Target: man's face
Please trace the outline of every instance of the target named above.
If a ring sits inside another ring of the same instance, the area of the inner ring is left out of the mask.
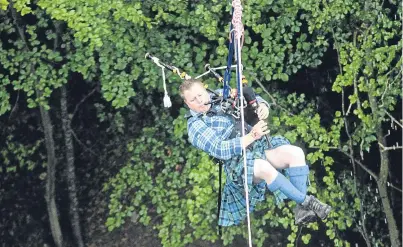
[[[206,105],[206,103],[210,102],[210,97],[207,91],[201,84],[195,83],[187,90],[183,91],[184,97],[184,101],[187,106],[192,110],[198,113],[203,113],[208,111],[211,105],[210,104]]]

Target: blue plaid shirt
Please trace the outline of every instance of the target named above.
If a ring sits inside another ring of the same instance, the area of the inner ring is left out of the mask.
[[[232,132],[233,124],[230,117],[218,116],[217,115],[209,116],[207,114],[199,113],[190,110],[191,117],[188,121],[188,134],[190,143],[194,146],[206,152],[211,156],[224,161],[229,160],[234,157],[242,154],[242,150],[241,137],[237,137],[232,139],[228,139]],[[257,95],[257,102],[268,105],[268,103]],[[220,106],[217,104],[211,107],[213,107],[215,111],[219,111]]]
[[[192,145],[208,153],[209,155],[221,160],[228,160],[235,156],[242,155],[242,150],[241,139],[238,137],[232,139],[228,139],[232,132],[233,123],[229,117],[215,116],[210,117],[206,115],[201,115],[203,116],[193,117],[188,123],[188,130],[189,140]]]

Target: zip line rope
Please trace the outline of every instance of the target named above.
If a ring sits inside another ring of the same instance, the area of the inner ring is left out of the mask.
[[[232,0],[233,13],[232,24],[233,28],[230,32],[230,37],[233,37],[235,40],[235,47],[236,62],[237,82],[238,90],[240,94],[240,105],[241,103],[240,111],[241,115],[242,137],[246,136],[245,135],[245,128],[244,101],[242,81],[242,69],[243,71],[241,56],[241,39],[243,43],[244,32],[244,28],[242,22],[242,4],[240,0]],[[247,147],[243,146],[243,154],[244,176],[244,183],[246,206],[246,210],[248,230],[248,239],[249,247],[252,247],[251,229],[249,205],[249,194],[248,181],[247,158],[246,148]],[[232,43],[232,40],[229,41]]]

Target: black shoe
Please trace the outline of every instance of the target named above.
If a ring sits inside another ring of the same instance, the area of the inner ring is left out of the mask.
[[[312,210],[312,211],[316,213],[317,216],[323,220],[326,219],[331,210],[331,206],[328,205],[319,201],[318,199],[313,196],[307,195],[305,198],[304,202],[301,205],[306,209]]]
[[[316,216],[316,215],[312,210],[306,209],[302,206],[299,204],[298,203],[294,209],[295,221],[296,226],[297,225],[301,225],[306,224],[313,222],[315,222],[317,217]]]

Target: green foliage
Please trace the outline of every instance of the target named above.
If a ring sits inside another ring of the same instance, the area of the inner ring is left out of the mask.
[[[20,12],[22,16],[26,15],[27,14],[32,13],[32,11],[31,7],[27,6],[31,3],[31,0],[23,0],[19,1],[13,1],[13,6],[16,10]]]
[[[6,10],[9,3],[7,0],[0,0],[0,9],[2,10]]]
[[[40,104],[49,109],[47,100],[54,89],[59,87],[67,81],[67,70],[64,68],[56,69],[54,65],[60,62],[62,59],[61,53],[38,40],[38,33],[46,32],[47,30],[43,23],[43,19],[38,21],[38,25],[25,25],[25,27],[13,25],[13,20],[8,18],[0,24],[0,33],[9,35],[16,38],[11,38],[0,44],[0,64],[6,73],[0,76],[2,89],[0,95],[1,103],[0,114],[3,114],[10,109],[8,92],[4,88],[11,83],[15,91],[24,91],[28,97],[27,101],[28,107],[33,108]],[[40,10],[36,10],[36,15],[43,18],[43,12]],[[56,38],[48,35],[49,40],[53,40]]]
[[[2,10],[6,10],[8,5],[8,1],[6,0],[1,0],[0,3],[0,9]]]
[[[268,80],[279,79],[287,81],[289,76],[304,66],[318,66],[322,55],[329,44],[326,36],[332,35],[343,47],[352,47],[353,43],[349,34],[350,29],[339,29],[335,28],[346,21],[346,14],[351,14],[357,19],[370,17],[364,15],[356,2],[338,1],[322,5],[316,3],[296,2],[291,5],[285,2],[267,3],[248,1],[245,5],[245,24],[252,29],[247,28],[243,55],[246,66],[260,69],[259,73]],[[330,126],[324,128],[314,102],[307,102],[303,95],[290,94],[287,99],[278,101],[299,114],[291,116],[280,111],[272,120],[272,129],[294,141],[301,140],[314,150],[307,155],[307,159],[313,164],[323,164],[315,169],[322,169],[327,173],[319,181],[312,176],[313,183],[309,190],[335,209],[326,222],[326,235],[337,246],[349,246],[338,233],[354,226],[352,220],[359,211],[360,200],[350,200],[356,196],[353,181],[345,178],[343,186],[336,182],[337,177],[332,167],[335,160],[327,152],[336,149],[344,150],[347,143],[341,137],[344,130],[344,113],[335,110],[333,122]],[[190,47],[188,38],[184,44],[178,33],[169,37],[175,37],[173,44],[176,49],[170,49],[171,45],[159,47],[159,52],[164,54],[164,58],[183,68],[195,64],[189,72],[200,71],[199,62],[205,60],[212,49],[217,51],[209,54],[208,61],[214,64],[221,64],[226,53],[225,38],[226,31],[222,28],[224,21],[218,22],[211,19],[213,13],[229,8],[221,3],[215,3],[214,7],[201,3],[192,5],[193,9],[186,15],[180,8],[168,7],[162,4],[154,18],[168,23],[175,22],[181,32],[191,37],[197,32],[196,26],[200,26],[205,39],[218,41],[218,47],[203,43]],[[193,173],[186,174],[192,187],[192,193],[185,195],[187,208],[176,205],[172,208],[158,211],[162,216],[162,227],[158,226],[160,237],[164,246],[175,246],[183,236],[186,242],[202,238],[212,241],[216,239],[211,225],[214,221],[211,215],[214,211],[214,204],[209,204],[212,200],[210,187],[206,185],[208,174],[202,171],[209,170],[210,162],[203,154],[197,154],[200,159]],[[270,198],[267,203],[262,203],[256,210],[269,209],[262,219],[253,218],[252,223],[258,234],[269,220],[271,228],[280,227],[292,230],[287,239],[292,247],[296,239],[297,228],[292,224],[292,215],[286,206],[285,216],[276,214]],[[340,51],[340,60],[345,72],[336,79],[333,88],[349,86],[353,84],[339,85],[339,81],[347,82],[343,78],[355,73],[349,72],[345,68],[350,66],[356,70],[362,68],[362,62],[352,62],[348,59],[343,63],[343,56],[353,56],[352,50]],[[372,128],[367,124],[362,129],[361,138],[354,141],[353,146],[362,143],[361,147],[367,149],[375,141]],[[246,235],[241,227],[232,227],[224,232],[223,240],[225,245],[230,244],[236,235]],[[174,135],[179,144],[186,128],[181,119],[174,121]],[[373,55],[376,61],[395,62],[393,53],[391,57],[385,55],[392,51],[394,48],[380,50],[383,54]],[[265,233],[254,237],[254,242],[260,247],[271,234]],[[146,77],[142,83],[148,88],[159,87],[151,83],[152,79]],[[308,23],[308,33],[292,35],[301,32],[302,21]],[[397,91],[392,90],[390,98],[386,93],[383,100],[387,99],[392,104]],[[181,230],[184,224],[190,224],[183,232],[176,231],[168,226],[177,225]],[[303,236],[302,240],[305,244],[309,244],[311,234]],[[191,49],[196,53],[192,60],[185,49]],[[318,229],[317,224],[311,224],[308,228],[314,231]],[[369,101],[363,101],[363,108],[369,108]],[[186,157],[194,151],[188,150],[181,157]],[[173,223],[172,214],[176,216],[179,223]],[[189,199],[190,195],[198,195],[197,200]],[[277,13],[276,17],[266,14],[270,11]],[[153,156],[168,159],[157,152]],[[256,42],[249,39],[252,31]],[[158,78],[158,73],[152,73],[153,78]],[[351,95],[352,104],[357,96]],[[386,92],[384,86],[378,92]],[[182,215],[176,215],[179,207]],[[304,10],[302,16],[299,11],[301,7]],[[168,189],[163,195],[171,194]],[[200,210],[200,214],[195,213],[196,208]],[[362,91],[366,88],[361,84]],[[171,79],[177,84],[177,79]],[[155,142],[149,148],[156,146]],[[142,211],[138,206],[137,211]],[[359,111],[353,114],[359,115]],[[157,201],[166,202],[162,199]],[[176,15],[171,14],[176,11]]]
[[[224,1],[185,1],[163,0],[127,1],[111,0],[107,1],[15,0],[12,7],[18,11],[16,20],[10,9],[1,12],[0,35],[6,37],[0,44],[0,116],[10,111],[10,89],[25,93],[27,106],[31,108],[41,105],[48,109],[54,107],[49,103],[56,89],[68,82],[72,75],[78,74],[89,84],[99,83],[104,98],[119,110],[115,113],[107,113],[103,104],[97,103],[95,107],[100,122],[109,126],[105,134],[117,139],[121,136],[127,138],[113,152],[113,159],[129,152],[129,157],[118,173],[105,184],[104,190],[109,196],[109,216],[106,221],[109,231],[118,228],[129,220],[155,226],[163,246],[184,246],[199,238],[213,242],[219,240],[216,231],[216,192],[218,188],[218,166],[204,154],[189,146],[186,140],[186,124],[183,118],[184,108],[176,119],[159,109],[162,104],[142,95],[162,93],[161,69],[144,59],[144,53],[149,52],[193,75],[204,72],[204,64],[221,65],[226,62],[230,5]],[[271,115],[270,124],[272,132],[284,135],[293,142],[302,141],[308,149],[307,159],[312,165],[310,192],[331,205],[334,210],[326,221],[326,237],[337,246],[349,246],[339,233],[350,228],[359,228],[355,222],[362,200],[358,195],[362,189],[350,178],[344,179],[342,184],[338,184],[334,165],[336,155],[329,151],[348,152],[350,148],[366,153],[377,144],[375,133],[388,120],[387,113],[395,108],[396,98],[401,96],[400,84],[402,59],[397,50],[403,43],[393,43],[401,34],[401,23],[390,16],[390,11],[372,1],[337,0],[333,1],[244,1],[245,42],[242,51],[244,67],[256,69],[257,77],[265,78],[268,83],[272,81],[286,81],[303,68],[320,66],[324,53],[331,47],[338,51],[340,71],[332,86],[334,93],[345,93],[346,109],[332,110],[333,120],[325,127],[314,102],[302,94],[276,95],[278,102],[294,115],[276,110]],[[276,206],[270,196],[256,208],[256,214],[262,217],[252,217],[253,242],[258,246],[263,246],[276,230],[287,231],[283,241],[292,247],[297,240],[298,228],[293,224],[292,203]],[[32,166],[28,161],[40,145],[40,141],[28,146],[10,140],[6,141],[0,155],[10,171],[15,170],[16,164]],[[135,137],[125,137],[129,123],[124,108],[134,106],[151,111],[153,120]],[[247,238],[244,225],[224,229],[223,244],[228,245],[238,236]],[[168,90],[177,104],[179,79],[167,72]],[[308,246],[319,226],[315,223],[308,226],[309,231],[300,238]],[[345,138],[345,120],[351,124],[351,142]],[[25,18],[35,16],[35,23],[25,24]],[[9,2],[2,0],[0,8],[6,10]],[[315,171],[324,172],[322,177],[315,176]],[[379,208],[368,210],[375,216]],[[10,157],[16,157],[15,164]]]
[[[341,72],[337,77],[333,85],[333,90],[338,93],[350,93],[345,96],[349,100],[342,112],[335,110],[333,124],[327,128],[322,127],[321,119],[311,104],[301,101],[294,95],[290,95],[285,103],[292,106],[299,114],[291,116],[284,114],[274,121],[277,126],[285,125],[293,127],[293,131],[284,134],[293,140],[300,138],[316,151],[307,154],[307,159],[313,163],[320,161],[326,171],[326,175],[322,179],[326,189],[320,191],[323,199],[331,204],[334,209],[326,223],[327,229],[326,233],[336,246],[344,246],[343,242],[338,236],[337,232],[345,230],[347,227],[362,228],[358,225],[353,225],[351,219],[360,220],[363,190],[359,182],[344,178],[342,188],[336,181],[336,175],[331,168],[333,160],[326,152],[330,150],[336,150],[342,153],[349,153],[351,148],[358,151],[354,158],[363,159],[364,151],[369,152],[371,147],[377,144],[376,134],[382,127],[384,123],[390,121],[388,111],[393,111],[398,98],[401,97],[401,73],[399,69],[403,60],[396,50],[402,43],[394,44],[392,40],[396,40],[401,34],[401,25],[399,20],[393,20],[388,14],[389,10],[383,8],[375,2],[365,2],[365,6],[360,6],[361,3],[352,1],[312,2],[300,1],[300,6],[311,14],[308,20],[310,33],[319,30],[329,33],[336,41],[334,45],[338,52]],[[353,29],[346,25],[346,13],[359,25],[360,29]],[[342,138],[346,127],[352,138],[348,139]],[[372,206],[368,206],[363,214],[379,209],[379,204],[374,210]]]
[[[133,141],[128,144],[127,148],[131,155],[129,163],[120,170],[118,174],[105,185],[104,189],[110,192],[109,217],[106,223],[110,231],[123,224],[127,217],[135,215],[141,223],[148,225],[152,219],[154,227],[159,231],[159,236],[164,246],[183,246],[195,239],[203,238],[212,241],[217,239],[216,233],[212,230],[216,217],[214,211],[216,204],[214,199],[216,195],[213,191],[217,189],[218,185],[216,176],[211,177],[212,173],[218,174],[217,165],[210,161],[207,155],[202,154],[199,159],[199,152],[185,145],[180,139],[176,139],[173,133],[185,123],[176,119],[173,126],[165,124],[173,120],[164,113],[162,113],[161,122],[155,126],[143,128],[143,136]],[[201,166],[195,166],[200,162]]]
[[[146,24],[150,27],[150,19],[144,16],[141,10],[141,3],[129,4],[124,1],[67,1],[61,0],[57,1],[42,0],[38,1],[38,6],[42,8],[55,19],[63,21],[67,23],[69,28],[75,31],[75,37],[80,41],[85,43],[89,41],[89,48],[102,47],[104,38],[113,36],[113,26],[116,21],[123,20],[136,25],[141,25]],[[114,38],[119,38],[115,36]]]
[[[306,16],[299,13],[299,7],[294,2],[284,1],[271,1],[267,2],[257,1],[245,1],[243,20],[246,26],[251,28],[251,32],[246,32],[246,44],[252,43],[243,49],[243,57],[247,67],[260,68],[260,72],[267,81],[274,80],[288,81],[289,76],[295,73],[304,66],[311,67],[315,67],[321,64],[320,59],[327,48],[328,44],[321,32],[315,32],[307,33],[300,28],[304,23]],[[248,35],[253,35],[254,42],[248,40]]]
[[[17,142],[12,134],[9,134],[6,139],[3,148],[0,152],[1,163],[5,166],[6,172],[15,172],[19,169],[24,169],[33,170],[37,163],[31,158],[38,154],[38,150],[42,144],[43,140],[39,140],[34,143],[29,145],[25,145]]]
[[[33,13],[29,6],[30,1],[16,1],[14,7],[23,15],[28,13],[43,16],[42,9],[54,20],[64,21],[73,30],[74,40],[68,35],[62,36],[65,43],[60,46],[67,51],[64,69],[56,73],[62,78],[56,83],[53,78],[42,78],[50,84],[42,86],[51,92],[53,87],[58,88],[63,81],[68,70],[81,73],[87,81],[99,77],[104,97],[116,107],[122,107],[128,104],[130,98],[134,96],[133,81],[137,89],[162,90],[160,72],[158,68],[144,59],[145,52],[151,52],[183,69],[187,70],[191,74],[203,72],[204,61],[213,64],[223,64],[227,53],[228,17],[216,18],[217,14],[230,11],[230,6],[225,2],[202,1],[194,3],[172,1],[144,1],[136,3],[124,1],[54,1],[42,0],[37,2],[40,9]],[[292,34],[301,32],[300,27],[302,23],[296,7],[285,1],[270,3],[250,1],[245,3],[244,22],[247,27],[246,44],[243,50],[245,65],[254,68],[262,68],[262,75],[268,79],[287,81],[290,75],[297,72],[302,66],[317,66],[328,44],[324,41],[312,46],[307,40],[324,40],[320,35],[304,33],[298,38]],[[53,54],[37,41],[29,40],[39,47],[33,46],[32,51],[24,54],[24,61],[44,53],[56,62],[60,62],[60,53],[56,52]],[[31,107],[46,100],[46,94],[40,99],[31,99],[29,103]],[[27,94],[34,95],[31,85],[35,77],[31,77],[31,82],[26,83]],[[173,94],[177,93],[178,79],[171,79],[175,84],[169,87]],[[256,41],[252,42],[249,36],[253,31]],[[2,95],[3,102],[8,102],[7,95]],[[6,105],[2,106],[2,113],[9,109]],[[48,30],[53,38],[56,36],[53,30]],[[6,75],[3,84],[8,84],[9,79]],[[175,26],[177,29],[166,29],[166,26]],[[48,70],[46,64],[42,64],[42,70]],[[272,11],[277,17],[266,14]],[[258,54],[271,54],[267,57]],[[10,71],[15,71],[7,66]]]

